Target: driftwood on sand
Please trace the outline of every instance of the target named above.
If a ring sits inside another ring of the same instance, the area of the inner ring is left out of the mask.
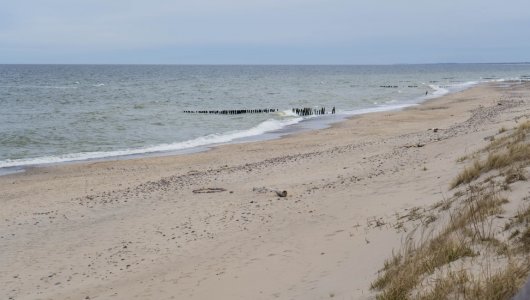
[[[194,193],[214,193],[223,192],[227,190],[223,188],[200,188],[202,189],[198,189],[191,191]]]

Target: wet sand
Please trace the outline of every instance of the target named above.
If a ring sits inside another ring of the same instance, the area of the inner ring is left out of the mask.
[[[530,117],[530,83],[500,83],[481,86],[433,100],[402,111],[374,113],[355,117],[326,129],[302,133],[270,141],[225,145],[206,152],[184,155],[72,164],[34,168],[23,173],[0,176],[0,295],[14,299],[327,299],[369,299],[375,297],[369,286],[391,251],[401,246],[401,233],[387,224],[395,213],[441,201],[449,192],[449,182],[464,166],[456,162],[458,158],[484,146],[490,136],[503,127],[510,128]],[[276,192],[286,190],[287,197],[279,197]]]

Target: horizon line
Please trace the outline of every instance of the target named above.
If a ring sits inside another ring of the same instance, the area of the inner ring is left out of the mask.
[[[380,64],[374,63],[362,64],[344,63],[346,64],[326,63],[311,63],[305,64],[275,63],[265,64],[257,63],[8,63],[0,62],[0,65],[76,65],[80,66],[87,65],[104,65],[127,66],[194,66],[382,66],[405,65],[452,65],[475,64],[530,64],[530,61],[522,61],[518,62],[442,62],[408,63],[384,63]]]

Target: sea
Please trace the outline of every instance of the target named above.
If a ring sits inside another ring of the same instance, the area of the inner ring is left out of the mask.
[[[149,155],[178,154],[204,150],[217,145],[275,138],[301,131],[323,128],[356,114],[399,109],[450,93],[460,91],[484,82],[530,81],[530,64],[509,64],[436,64],[414,65],[163,65],[0,65],[0,173],[19,171],[29,166],[90,160],[117,159]],[[275,109],[273,113],[219,114],[197,114],[184,111],[244,110],[242,109]],[[325,114],[300,116],[293,112],[293,108],[326,108]],[[331,115],[333,106],[337,112]]]

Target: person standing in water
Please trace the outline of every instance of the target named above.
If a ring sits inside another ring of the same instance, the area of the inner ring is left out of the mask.
[[[333,106],[332,110],[332,114],[335,114],[335,106]]]

